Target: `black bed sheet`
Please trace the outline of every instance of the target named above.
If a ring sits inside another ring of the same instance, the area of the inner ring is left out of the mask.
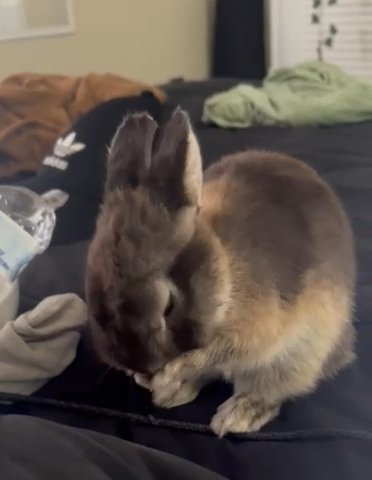
[[[181,456],[216,471],[229,478],[244,479],[298,478],[305,479],[366,479],[372,477],[372,201],[372,122],[326,128],[308,127],[298,128],[260,127],[241,130],[224,130],[202,124],[200,120],[202,101],[209,94],[231,86],[235,81],[219,81],[175,83],[167,87],[170,100],[180,104],[190,112],[201,145],[205,167],[225,154],[248,148],[258,148],[288,153],[304,160],[316,169],[337,191],[351,219],[355,234],[359,271],[355,316],[358,334],[357,361],[333,380],[323,384],[313,395],[286,404],[279,417],[251,439],[217,439],[203,431],[216,407],[229,393],[229,386],[219,383],[210,385],[193,404],[169,411],[158,410],[152,406],[147,393],[139,389],[121,374],[107,370],[97,362],[91,349],[88,336],[84,336],[75,362],[60,376],[38,392],[36,396],[108,408],[115,412],[74,412],[71,408],[63,410],[39,405],[14,405],[9,411],[38,415],[68,424],[102,431]],[[22,280],[22,310],[31,308],[46,295],[71,291],[83,295],[83,277],[85,258],[89,238],[73,243],[55,245],[34,261],[24,274]],[[189,427],[201,432],[182,429],[188,425],[155,426],[138,424],[119,418],[121,412],[138,412],[145,415],[155,424],[157,419],[190,422]]]

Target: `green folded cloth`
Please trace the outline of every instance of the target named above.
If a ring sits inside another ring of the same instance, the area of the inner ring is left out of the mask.
[[[227,128],[242,128],[258,125],[332,125],[342,123],[353,123],[372,119],[372,82],[359,80],[345,73],[337,66],[321,62],[314,61],[301,64],[292,68],[280,68],[270,73],[265,79],[261,88],[257,88],[245,84],[241,84],[225,92],[213,95],[205,101],[203,111],[203,121]]]

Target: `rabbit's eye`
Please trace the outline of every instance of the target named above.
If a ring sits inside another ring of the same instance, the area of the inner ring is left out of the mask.
[[[174,306],[174,302],[172,294],[170,294],[169,297],[167,305],[164,312],[164,316],[167,317],[172,313]]]

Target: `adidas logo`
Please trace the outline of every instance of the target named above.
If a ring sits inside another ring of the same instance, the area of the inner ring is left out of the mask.
[[[43,163],[44,165],[56,168],[60,170],[66,170],[68,166],[68,161],[64,159],[84,149],[86,145],[79,142],[75,142],[76,132],[70,132],[64,139],[63,137],[58,139],[54,147],[52,156],[48,156],[44,159]]]
[[[63,158],[78,152],[84,149],[85,145],[79,142],[75,142],[76,134],[74,131],[64,138],[59,138],[56,143],[54,149],[54,155],[58,156]]]

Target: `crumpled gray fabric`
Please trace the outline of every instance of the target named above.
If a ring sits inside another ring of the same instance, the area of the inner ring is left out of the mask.
[[[32,310],[21,315],[13,321],[7,322],[0,331],[0,392],[24,394],[31,394],[40,388],[49,380],[58,375],[74,360],[82,329],[86,322],[87,314],[85,302],[75,294],[64,294],[48,297],[42,301]]]

